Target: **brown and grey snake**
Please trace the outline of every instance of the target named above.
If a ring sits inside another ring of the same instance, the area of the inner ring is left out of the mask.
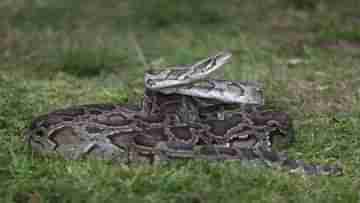
[[[42,154],[57,154],[67,159],[78,159],[86,157],[109,160],[120,163],[161,162],[177,159],[235,160],[261,163],[266,166],[285,169],[294,172],[318,175],[322,174],[331,175],[339,175],[343,171],[337,166],[307,164],[300,160],[292,160],[283,153],[275,151],[273,145],[278,144],[285,144],[291,142],[294,137],[291,118],[284,112],[266,110],[262,108],[264,102],[261,86],[253,82],[244,82],[206,79],[208,75],[229,61],[231,54],[224,52],[200,61],[190,66],[172,68],[161,71],[148,71],[145,75],[145,91],[142,105],[94,104],[76,106],[51,112],[36,118],[24,133],[26,140],[34,150]]]

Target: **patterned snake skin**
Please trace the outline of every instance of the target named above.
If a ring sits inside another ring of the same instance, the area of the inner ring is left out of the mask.
[[[94,104],[77,106],[55,111],[48,114],[37,117],[25,132],[26,140],[34,150],[42,154],[57,154],[67,159],[78,159],[86,157],[109,160],[120,163],[155,162],[169,161],[175,159],[235,160],[254,162],[262,164],[269,167],[286,169],[292,172],[317,175],[338,175],[342,173],[340,168],[336,166],[331,166],[307,164],[299,160],[291,160],[285,154],[274,151],[273,146],[287,144],[293,140],[292,123],[287,113],[272,111],[267,111],[260,108],[245,108],[246,104],[251,106],[264,104],[260,86],[251,83],[211,80],[206,81],[199,85],[193,85],[197,81],[202,80],[210,73],[226,62],[230,55],[225,52],[201,61],[192,66],[158,73],[149,72],[145,77],[146,88],[142,106],[107,104]]]

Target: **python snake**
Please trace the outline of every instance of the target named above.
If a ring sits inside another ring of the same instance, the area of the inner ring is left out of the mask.
[[[343,171],[337,166],[307,164],[300,160],[292,160],[283,153],[277,152],[274,148],[274,144],[285,144],[291,142],[294,138],[291,118],[284,112],[266,110],[262,108],[264,102],[261,85],[251,82],[246,82],[206,79],[209,75],[228,61],[232,54],[223,52],[213,56],[209,57],[189,66],[171,68],[161,71],[148,71],[145,75],[145,89],[144,98],[141,106],[112,104],[94,104],[75,106],[54,111],[37,117],[25,131],[25,139],[32,149],[42,154],[57,154],[67,159],[78,159],[86,157],[109,160],[125,164],[143,162],[155,163],[179,159],[234,160],[261,163],[266,166],[285,169],[294,172],[318,175],[322,174],[331,175],[339,175]]]

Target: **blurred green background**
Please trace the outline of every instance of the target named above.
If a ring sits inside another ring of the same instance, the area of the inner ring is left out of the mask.
[[[360,129],[359,124],[360,116],[360,0],[339,1],[331,0],[184,0],[180,1],[160,0],[77,0],[0,0],[0,202],[226,202],[359,202],[360,183]],[[78,104],[111,102],[116,103],[139,103],[142,96],[144,71],[150,67],[161,68],[171,65],[188,64],[223,50],[230,50],[233,54],[232,62],[215,76],[235,80],[255,80],[264,84],[267,105],[290,113],[294,120],[297,141],[287,150],[292,157],[318,163],[340,163],[345,167],[344,177],[304,177],[283,172],[247,167],[239,163],[215,163],[198,162],[176,163],[169,166],[119,166],[95,160],[66,161],[52,157],[43,158],[33,155],[23,142],[22,131],[34,117],[52,110]]]

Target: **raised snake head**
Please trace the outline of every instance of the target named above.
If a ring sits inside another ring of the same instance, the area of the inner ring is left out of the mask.
[[[145,84],[146,88],[153,90],[157,90],[172,87],[181,86],[186,84],[190,84],[206,78],[212,73],[228,62],[231,56],[231,54],[227,52],[222,52],[215,55],[199,61],[191,65],[186,66],[182,67],[176,67],[159,71],[161,72],[147,72],[145,75]]]

